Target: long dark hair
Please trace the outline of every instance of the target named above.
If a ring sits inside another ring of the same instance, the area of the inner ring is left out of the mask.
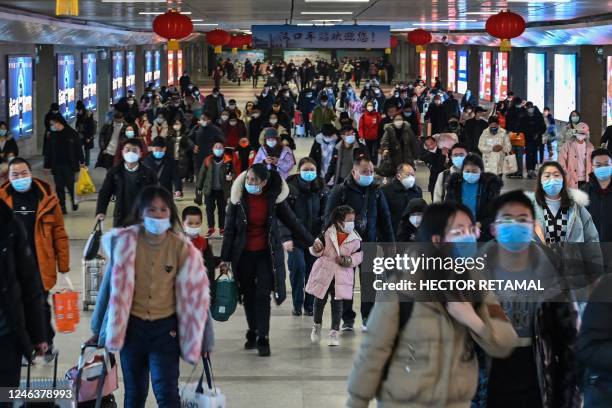
[[[329,221],[323,230],[323,233],[333,225],[337,225],[336,226],[344,221],[347,215],[351,214],[355,214],[355,210],[351,207],[347,205],[341,205],[334,208],[331,213]]]
[[[474,223],[475,219],[470,209],[462,203],[451,201],[448,202],[434,203],[428,206],[423,214],[420,226],[417,231],[416,239],[418,242],[431,243],[433,235],[445,236],[449,225],[458,213],[462,212],[469,216],[470,220]]]
[[[171,230],[176,233],[181,224],[178,211],[171,193],[163,187],[159,186],[147,186],[136,197],[128,225],[136,225],[143,222],[143,213],[145,209],[149,207],[155,198],[159,198],[167,205],[170,210],[170,216]]]
[[[542,175],[546,167],[552,166],[559,170],[563,178],[563,186],[560,192],[561,201],[560,208],[565,209],[570,208],[572,201],[569,195],[567,186],[566,177],[566,173],[562,166],[558,162],[554,161],[547,161],[541,165],[538,171],[537,178],[536,188],[535,193],[536,202],[540,207],[544,208],[546,207],[545,194],[541,181]]]

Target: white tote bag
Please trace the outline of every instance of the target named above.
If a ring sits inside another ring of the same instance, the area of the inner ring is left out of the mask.
[[[503,169],[503,173],[504,175],[513,174],[517,172],[518,170],[518,166],[517,159],[515,154],[509,154],[504,157]]]
[[[186,384],[182,387],[180,395],[181,404],[181,408],[226,408],[226,401],[225,397],[215,385],[209,357],[204,360],[204,372],[200,377],[199,381]],[[206,376],[206,384],[203,384],[204,376]]]

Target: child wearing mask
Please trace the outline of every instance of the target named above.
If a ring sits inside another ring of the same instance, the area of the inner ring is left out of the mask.
[[[243,171],[247,169],[253,164],[255,156],[255,151],[250,145],[248,137],[242,137],[239,141],[238,146],[235,150],[236,152],[238,163],[238,169],[237,174],[239,174]]]
[[[175,191],[175,198],[179,199],[183,197],[182,190],[182,181],[178,171],[176,162],[168,153],[168,147],[167,140],[161,137],[158,137],[153,140],[151,147],[151,154],[146,157],[143,161],[143,164],[148,167],[156,173],[159,185],[165,188],[170,192]]]
[[[203,221],[203,215],[201,209],[195,206],[187,206],[182,212],[182,219],[183,229],[186,235],[194,246],[199,250],[202,255],[207,271],[208,277],[210,282],[213,282],[215,278],[215,261],[212,247],[207,238],[201,235],[201,229]],[[214,285],[211,285],[211,290],[214,289]],[[210,298],[213,299],[212,293]]]
[[[400,243],[403,242],[416,242],[416,234],[417,230],[420,225],[424,211],[427,207],[427,204],[425,200],[421,198],[414,198],[409,201],[404,213],[402,216],[396,235],[396,242]]]
[[[310,252],[313,256],[318,257],[313,266],[305,291],[315,296],[314,307],[314,322],[310,340],[315,344],[319,343],[321,339],[322,316],[329,295],[331,303],[332,324],[328,339],[329,346],[340,346],[339,332],[342,310],[342,300],[349,300],[353,298],[354,276],[354,269],[362,262],[363,256],[361,249],[361,236],[354,230],[355,212],[350,206],[343,205],[335,208],[331,214],[330,224],[325,229],[323,238],[314,241],[320,245],[314,245],[310,248]]]
[[[581,188],[588,182],[589,176],[592,172],[592,164],[590,158],[594,148],[593,144],[589,141],[589,126],[585,123],[581,122],[576,125],[574,129],[574,136],[564,144],[559,152],[558,161],[565,170],[567,174],[567,184],[569,188]]]

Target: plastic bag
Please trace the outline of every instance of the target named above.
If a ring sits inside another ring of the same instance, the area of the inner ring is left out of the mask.
[[[74,290],[73,286],[68,277],[62,274],[66,280],[70,289],[59,292],[53,294],[53,305],[57,331],[61,333],[71,333],[75,331],[80,320],[79,307],[79,293]]]
[[[76,194],[81,196],[95,193],[96,189],[94,184],[90,176],[87,168],[83,167],[80,170],[78,178],[76,185]]]

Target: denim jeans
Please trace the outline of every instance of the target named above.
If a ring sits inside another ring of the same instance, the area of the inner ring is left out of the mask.
[[[523,174],[523,159],[524,147],[518,146],[513,146],[512,148],[513,152],[516,156],[518,170],[518,174],[522,176]]]
[[[306,250],[302,248],[294,247],[293,251],[288,252],[288,263],[290,280],[292,291],[293,309],[300,312],[302,308],[306,311],[312,311],[314,297],[304,291],[306,282],[307,282],[313,265],[316,259]]]
[[[145,408],[149,385],[149,372],[157,405],[161,407],[176,408],[180,407],[178,386],[180,351],[178,333],[178,322],[176,316],[152,321],[143,320],[131,315],[128,325],[124,346],[120,353],[121,363],[124,379],[125,394],[124,399],[124,408]]]

